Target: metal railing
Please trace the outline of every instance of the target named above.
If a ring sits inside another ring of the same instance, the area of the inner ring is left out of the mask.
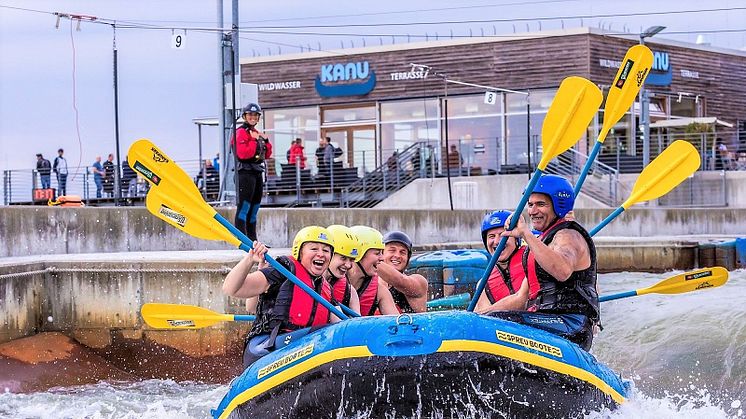
[[[395,150],[384,164],[367,173],[360,179],[342,190],[341,206],[365,208],[373,207],[391,194],[401,189],[417,178],[435,177],[435,147],[425,142],[417,142],[401,151]]]
[[[603,163],[596,159],[592,164],[589,172],[582,189],[582,193],[590,196],[608,206],[618,206],[628,195],[629,190],[625,185],[620,183],[618,170]],[[577,180],[588,158],[588,156],[574,149],[570,149],[557,157],[557,159],[549,163],[545,171],[547,173],[560,175],[569,179],[574,184]]]
[[[93,174],[91,167],[70,167],[65,184],[65,195],[79,195],[87,205],[110,205],[114,203],[120,189],[121,189],[122,204],[126,205],[143,200],[149,187],[146,181],[132,173],[128,176],[122,175],[115,170],[112,178],[98,177]],[[36,169],[14,169],[3,171],[3,205],[20,204],[46,204],[46,200],[34,201],[33,190],[42,188],[42,178]],[[194,180],[209,202],[212,197],[217,199],[219,188],[219,174],[215,171],[208,170],[196,160],[189,160],[177,162]],[[50,189],[54,190],[54,197],[61,195],[61,180],[53,172],[50,176]],[[207,176],[206,186],[202,178],[203,168]]]

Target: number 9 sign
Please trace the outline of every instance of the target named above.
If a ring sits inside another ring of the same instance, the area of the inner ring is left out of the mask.
[[[183,34],[172,34],[172,38],[171,45],[172,49],[181,50],[185,49],[185,35]]]

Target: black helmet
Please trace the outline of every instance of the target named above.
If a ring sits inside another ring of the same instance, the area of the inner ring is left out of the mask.
[[[249,104],[245,106],[242,110],[241,115],[248,113],[256,113],[260,114],[262,113],[262,109],[261,108],[258,104],[254,103],[249,103]]]
[[[383,238],[383,244],[386,245],[392,242],[397,242],[403,244],[407,248],[409,257],[411,257],[412,251],[412,242],[408,235],[403,232],[399,231],[391,231],[386,234]]]

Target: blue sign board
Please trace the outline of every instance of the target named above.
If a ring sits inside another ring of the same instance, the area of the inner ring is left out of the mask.
[[[654,59],[652,69],[645,82],[646,85],[666,86],[670,85],[672,81],[672,68],[670,64],[669,55],[667,52],[662,52],[656,51],[654,54]]]
[[[374,88],[376,84],[376,77],[375,72],[371,70],[368,61],[359,62],[341,63],[322,65],[320,69],[320,74],[316,76],[315,83],[315,87],[318,93],[322,97],[329,97],[348,96],[365,95],[371,92]]]

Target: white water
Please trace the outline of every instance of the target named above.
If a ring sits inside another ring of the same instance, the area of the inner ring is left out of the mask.
[[[593,352],[598,359],[634,382],[635,388],[629,401],[614,412],[595,412],[585,417],[590,419],[607,418],[630,418],[653,419],[675,418],[692,419],[746,418],[746,304],[742,304],[746,293],[746,270],[732,272],[728,284],[720,288],[670,296],[649,295],[604,303],[602,309],[605,329],[595,341]],[[67,388],[32,394],[0,394],[0,418],[151,418],[155,419],[208,418],[227,390],[227,386],[220,386],[157,380],[150,380],[138,383],[101,384]],[[602,294],[608,294],[652,285],[670,275],[630,273],[600,275]]]

